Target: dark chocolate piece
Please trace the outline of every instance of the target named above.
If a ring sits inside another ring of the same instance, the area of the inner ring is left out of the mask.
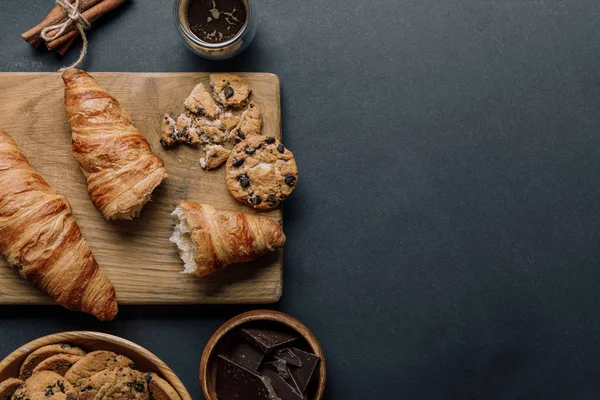
[[[285,348],[283,349],[277,350],[274,355],[275,360],[276,359],[280,359],[284,361],[289,365],[295,367],[302,367],[302,363],[300,359],[297,355],[292,352],[290,348]]]
[[[249,369],[253,371],[258,371],[262,363],[265,356],[262,352],[252,345],[245,341],[238,341],[235,346],[232,350],[229,355],[230,359]]]
[[[305,393],[316,371],[320,358],[316,355],[306,352],[296,348],[292,348],[291,352],[299,358],[302,364],[302,367],[296,368],[291,368],[290,371],[292,378],[301,391]]]
[[[269,353],[277,349],[291,344],[299,338],[284,332],[280,332],[267,329],[242,329],[241,331],[245,338],[251,343],[265,353]]]
[[[225,98],[228,99],[234,95],[234,91],[232,87],[230,86],[226,86],[223,91],[224,93]]]
[[[224,356],[219,355],[218,360],[216,382],[216,393],[219,398],[225,400],[235,399],[238,400],[274,400],[273,392],[270,386],[267,386],[263,377],[256,373],[249,370]]]
[[[276,371],[283,379],[287,380],[291,379],[290,371],[289,371],[287,363],[282,359],[277,359],[275,360],[270,362],[265,365],[265,368],[268,368]]]
[[[276,394],[280,400],[306,400],[303,394],[300,393],[293,387],[276,372],[269,368],[266,368],[263,373],[267,379],[266,381],[267,385],[271,386],[273,390]]]

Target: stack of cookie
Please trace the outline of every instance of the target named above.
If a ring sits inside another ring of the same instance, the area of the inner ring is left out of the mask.
[[[80,348],[66,344],[56,344],[42,347],[30,354],[22,364],[19,378],[12,378],[0,383],[0,399],[21,400],[29,399],[82,400],[96,399],[101,400],[118,399],[145,400],[182,400],[174,388],[154,373],[142,373],[137,370],[134,362],[127,357],[108,351],[95,351],[88,354]]]
[[[263,209],[275,208],[293,192],[298,180],[298,172],[293,153],[274,137],[262,135],[263,120],[260,105],[250,99],[251,89],[247,82],[237,75],[226,73],[210,75],[210,94],[202,83],[196,85],[184,103],[187,111],[174,118],[168,114],[163,117],[161,143],[164,148],[180,143],[202,148],[206,155],[199,160],[203,169],[215,169],[226,163],[226,184],[235,199],[254,208]],[[245,107],[242,113],[238,112]]]

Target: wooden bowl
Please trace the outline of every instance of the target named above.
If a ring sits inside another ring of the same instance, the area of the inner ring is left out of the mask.
[[[183,384],[171,369],[155,355],[137,344],[118,337],[98,332],[75,331],[55,334],[40,338],[22,346],[6,357],[0,364],[0,382],[11,377],[18,377],[21,365],[29,354],[40,347],[53,344],[68,343],[82,348],[87,351],[106,350],[129,357],[136,365],[139,370],[145,372],[155,372],[169,383],[177,392],[183,400],[188,400],[192,399]]]
[[[309,349],[321,359],[318,367],[315,393],[311,400],[323,400],[327,374],[325,357],[322,349],[315,335],[302,323],[296,319],[286,314],[280,312],[269,310],[256,310],[241,314],[231,319],[222,325],[213,335],[209,340],[205,348],[201,359],[200,370],[200,381],[203,393],[206,400],[218,400],[215,391],[217,359],[219,345],[227,339],[228,334],[241,326],[251,322],[266,321],[279,323],[286,326],[299,334],[306,341]]]

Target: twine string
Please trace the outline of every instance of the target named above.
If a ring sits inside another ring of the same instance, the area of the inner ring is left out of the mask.
[[[64,22],[44,28],[40,34],[40,37],[46,42],[50,42],[60,37],[71,24],[75,24],[82,38],[83,44],[79,57],[72,65],[61,68],[59,71],[64,71],[70,68],[73,68],[81,64],[87,53],[88,46],[88,42],[85,30],[90,28],[90,23],[81,13],[79,7],[79,0],[75,0],[72,4],[67,0],[55,0],[57,5],[61,6],[64,10],[67,18]],[[50,32],[57,29],[59,30],[53,35],[49,36]]]

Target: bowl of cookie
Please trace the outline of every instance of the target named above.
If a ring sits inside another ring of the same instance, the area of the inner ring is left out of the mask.
[[[114,336],[97,332],[76,331],[54,334],[40,338],[22,346],[6,357],[0,364],[0,399],[29,399],[42,398],[52,400],[83,400],[101,398],[122,398],[140,400],[192,400],[183,384],[171,369],[155,355],[133,342]]]
[[[324,353],[315,335],[302,323],[290,315],[271,310],[256,310],[238,315],[225,323],[213,334],[205,348],[201,359],[200,372],[200,383],[206,400],[228,400],[243,399],[270,400],[274,399],[287,400],[322,400],[324,396],[327,373]]]

